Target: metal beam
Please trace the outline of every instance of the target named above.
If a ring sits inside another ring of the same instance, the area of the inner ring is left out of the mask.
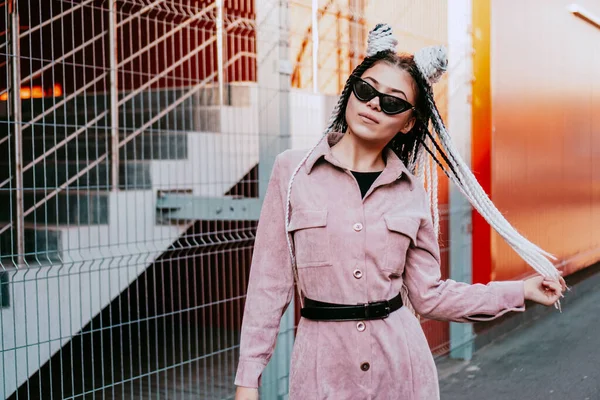
[[[24,241],[24,218],[23,181],[22,124],[21,95],[20,45],[19,34],[19,18],[16,0],[10,0],[8,4],[10,19],[9,35],[10,35],[9,53],[11,57],[10,64],[10,98],[12,107],[11,116],[13,122],[14,166],[15,185],[10,187],[14,192],[14,202],[13,207],[14,223],[17,249],[17,258],[16,263],[19,267],[24,265],[25,244]]]
[[[258,220],[262,204],[262,200],[258,198],[247,198],[241,199],[222,197],[202,197],[183,194],[168,194],[157,199],[157,210],[161,211],[162,215],[165,220],[220,220],[241,221]]]

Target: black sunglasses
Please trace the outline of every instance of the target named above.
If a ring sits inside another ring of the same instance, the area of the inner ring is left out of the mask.
[[[395,115],[410,110],[415,109],[415,107],[407,101],[401,98],[394,96],[382,93],[376,90],[372,85],[360,78],[356,77],[354,80],[352,88],[353,92],[357,99],[363,102],[367,102],[377,96],[379,100],[380,107],[383,112],[389,115]]]

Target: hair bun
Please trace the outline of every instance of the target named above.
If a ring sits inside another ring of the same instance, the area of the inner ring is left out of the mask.
[[[428,46],[417,51],[414,55],[414,60],[424,78],[427,80],[430,85],[437,82],[446,70],[448,65],[447,52],[445,46]]]
[[[369,57],[373,56],[379,52],[386,51],[396,51],[396,47],[398,43],[397,39],[393,35],[392,28],[388,24],[382,23],[378,23],[373,30],[370,31],[368,37],[368,43],[366,52],[366,56]]]

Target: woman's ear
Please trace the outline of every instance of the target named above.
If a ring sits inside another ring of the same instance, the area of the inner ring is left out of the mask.
[[[415,116],[411,116],[411,117],[400,131],[401,132],[405,134],[411,131],[416,121],[416,120]]]

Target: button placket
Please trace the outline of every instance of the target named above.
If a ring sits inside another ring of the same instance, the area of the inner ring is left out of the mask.
[[[363,228],[363,224],[359,222],[358,222],[353,225],[353,229],[357,232],[360,232]]]
[[[362,278],[363,274],[361,270],[359,269],[355,269],[353,272],[353,276],[357,279],[358,279]]]

